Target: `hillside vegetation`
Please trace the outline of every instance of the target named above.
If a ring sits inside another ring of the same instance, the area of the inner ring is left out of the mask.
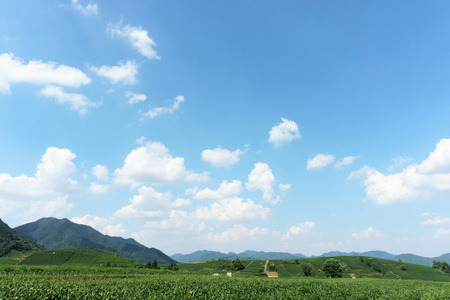
[[[89,226],[73,223],[67,219],[43,218],[35,222],[29,223],[15,228],[16,231],[33,241],[38,243],[49,249],[58,249],[83,247],[93,248],[113,252],[134,260],[144,263],[155,260],[160,264],[170,263],[175,261],[156,248],[148,248],[138,243],[132,239],[126,239],[104,235]]]
[[[340,257],[333,257],[339,261],[343,269],[343,278],[369,278],[402,279],[426,280],[437,281],[450,281],[450,277],[444,272],[425,266],[377,258],[365,257],[339,256]],[[291,260],[243,260],[244,269],[233,273],[234,276],[266,276],[265,271],[267,266],[277,273],[279,278],[293,278],[306,277],[302,267],[303,264],[309,263],[314,267],[311,272],[309,278],[327,278],[327,275],[323,272],[322,267],[324,263],[330,257],[322,257],[318,258],[310,258]],[[231,260],[219,259],[221,260],[211,260],[206,262],[178,264],[180,270],[195,272],[202,274],[211,274],[215,273],[224,274],[232,271],[229,267]]]
[[[97,249],[85,248],[70,248],[68,249],[57,249],[34,252],[17,264],[22,265],[33,265],[42,266],[46,265],[51,266],[73,266],[96,267],[104,267],[108,266],[115,267],[133,267],[142,266],[141,263],[119,255],[106,251]]]
[[[21,253],[24,253],[32,251],[44,250],[44,247],[30,240],[18,233],[12,229],[5,223],[0,219],[0,257],[8,255],[17,255]]]

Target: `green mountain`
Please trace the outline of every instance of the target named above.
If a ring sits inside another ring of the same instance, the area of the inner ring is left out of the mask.
[[[150,261],[156,260],[158,264],[162,264],[174,262],[175,261],[156,248],[148,248],[138,243],[134,239],[113,238],[102,234],[90,226],[73,223],[67,219],[43,218],[35,222],[25,224],[15,228],[16,231],[33,241],[38,243],[49,249],[76,248],[81,247],[88,248],[92,248],[109,251],[143,263]]]
[[[142,264],[134,260],[107,251],[89,248],[68,248],[64,249],[54,249],[34,252],[19,263],[21,265],[49,265],[62,266],[60,265],[69,266],[79,266],[98,267],[105,266],[132,267],[142,265]]]
[[[25,237],[21,235],[12,229],[5,223],[0,219],[0,257],[7,255],[13,255],[33,251],[44,250],[44,247],[36,243],[31,241]]]
[[[268,252],[247,250],[238,254],[231,252],[227,254],[215,251],[202,250],[187,254],[180,254],[178,253],[171,256],[171,258],[179,262],[186,263],[195,262],[199,262],[211,260],[226,259],[233,259],[238,258],[242,260],[273,260],[290,259],[301,258],[306,257],[300,254],[295,255],[289,253],[281,252]]]

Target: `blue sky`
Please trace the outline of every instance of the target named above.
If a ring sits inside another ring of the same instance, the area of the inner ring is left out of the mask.
[[[328,251],[359,251],[378,250],[436,256],[450,251],[450,84],[450,3],[443,1],[379,1],[371,3],[358,1],[120,1],[61,0],[0,2],[0,218],[13,227],[48,216],[63,217],[91,226],[106,234],[133,238],[148,246],[157,248],[170,255],[204,249],[239,252],[249,249],[319,255]]]

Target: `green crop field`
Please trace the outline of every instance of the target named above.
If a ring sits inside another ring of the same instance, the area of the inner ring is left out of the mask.
[[[0,299],[159,299],[450,299],[450,283],[414,280],[370,279],[320,279],[288,278],[272,279],[261,277],[234,277],[190,274],[185,271],[154,270],[130,268],[100,268],[48,266],[0,266]]]
[[[146,269],[142,264],[106,251],[84,248],[74,248],[33,252],[16,257],[0,257],[0,300],[23,299],[446,299],[450,299],[450,278],[442,272],[429,267],[367,257],[336,257],[344,269],[343,278],[331,279],[320,269],[327,258],[313,258],[293,260],[267,261],[268,265],[274,265],[280,278],[267,278],[263,272],[266,261],[260,260],[243,260],[242,264],[245,268],[238,271],[229,269],[231,260],[213,260],[206,262],[178,264],[178,271],[169,270],[167,265],[160,265],[160,269]],[[313,264],[313,271],[310,277],[305,277],[301,265],[307,263]],[[232,272],[232,277],[225,276],[227,272]]]

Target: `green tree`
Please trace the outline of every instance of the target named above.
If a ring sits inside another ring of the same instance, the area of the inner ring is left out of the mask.
[[[166,268],[170,270],[177,271],[178,269],[178,265],[177,267],[176,263],[173,262]]]
[[[240,270],[244,269],[245,268],[243,264],[242,263],[239,258],[236,258],[236,259],[232,261],[232,269],[237,271]]]
[[[313,265],[310,263],[303,263],[299,266],[301,266],[303,273],[306,276],[311,276],[313,271]]]
[[[340,277],[342,277],[343,269],[338,260],[334,259],[330,258],[332,259],[327,259],[324,263],[322,267],[323,271],[329,276],[333,278]]]
[[[158,264],[156,260],[154,260],[151,266],[152,269],[160,269],[160,266],[159,268]]]

